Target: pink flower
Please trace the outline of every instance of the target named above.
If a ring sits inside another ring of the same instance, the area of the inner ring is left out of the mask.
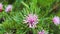
[[[44,30],[43,30],[39,32],[37,33],[39,34],[45,34]]]
[[[1,2],[0,5],[0,12],[2,12],[3,6]]]
[[[39,32],[37,33],[39,34],[48,34],[48,32],[44,30],[43,30]]]
[[[37,15],[33,14],[29,14],[28,17],[27,15],[25,20],[24,20],[26,24],[27,22],[30,28],[35,28],[37,23],[38,23],[38,19]]]
[[[56,15],[53,19],[54,24],[58,25],[59,23],[60,25],[60,18],[57,16]]]
[[[12,5],[8,5],[5,10],[7,12],[12,11]]]

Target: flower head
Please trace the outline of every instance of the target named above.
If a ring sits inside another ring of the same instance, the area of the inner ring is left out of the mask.
[[[0,12],[2,12],[3,6],[1,2],[0,5]]]
[[[44,30],[43,30],[39,32],[37,33],[39,34],[48,34],[48,32]]]
[[[12,5],[8,5],[5,10],[7,12],[11,11],[12,9]]]
[[[39,31],[38,34],[44,34],[45,33],[43,29],[40,33]]]
[[[36,27],[37,22],[38,24],[38,19],[37,15],[33,14],[28,14],[30,15],[26,16],[26,19],[24,20],[27,24],[28,22],[29,27],[32,28]]]
[[[53,19],[54,24],[58,25],[59,23],[60,25],[60,18],[57,16],[56,15]]]

